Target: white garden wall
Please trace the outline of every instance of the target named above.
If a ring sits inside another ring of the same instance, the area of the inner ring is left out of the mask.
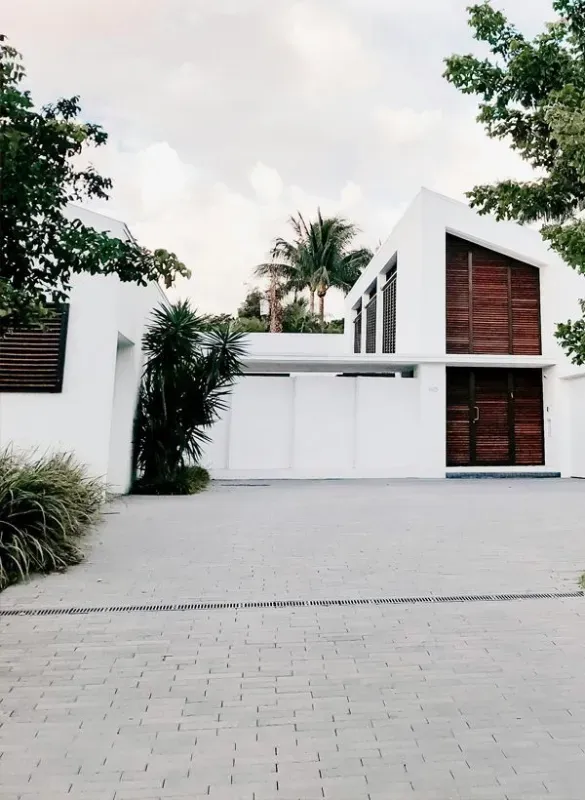
[[[204,462],[215,478],[237,479],[279,477],[288,478],[403,477],[421,475],[422,454],[420,407],[421,380],[416,378],[340,377],[333,375],[306,374],[293,376],[245,377],[234,388],[230,409],[212,429],[213,442],[207,450]]]
[[[568,418],[568,445],[570,457],[570,477],[585,478],[585,374],[563,382],[568,398],[566,410]]]

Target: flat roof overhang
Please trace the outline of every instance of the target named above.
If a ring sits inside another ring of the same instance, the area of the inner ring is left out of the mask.
[[[361,374],[366,373],[387,374],[408,372],[422,365],[442,365],[448,367],[536,368],[540,369],[555,366],[556,360],[547,356],[482,355],[401,356],[392,354],[349,354],[345,356],[334,355],[330,356],[302,355],[253,354],[244,359],[246,373],[276,374],[281,373],[328,373]]]

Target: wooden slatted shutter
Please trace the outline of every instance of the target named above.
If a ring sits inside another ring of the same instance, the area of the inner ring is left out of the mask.
[[[0,341],[0,392],[46,392],[54,393],[62,391],[68,317],[68,305],[54,311],[50,318],[40,326],[28,329],[20,329],[7,333]]]
[[[543,414],[542,375],[540,370],[530,369],[515,369],[513,373],[513,397],[514,419],[513,427],[515,451],[515,464],[524,466],[544,465],[544,437]]]
[[[446,240],[446,352],[454,353],[537,355],[541,353],[540,320],[540,290],[539,269],[448,234]]]
[[[479,354],[506,354],[510,352],[509,266],[508,260],[499,254],[475,246],[472,250],[472,352]]]
[[[354,353],[361,353],[362,322],[362,311],[355,316],[354,322]]]
[[[397,274],[396,270],[393,270],[382,290],[383,304],[383,319],[382,323],[383,327],[383,338],[382,347],[383,353],[396,353],[396,296]]]
[[[470,353],[470,304],[469,243],[448,234],[447,239],[446,282],[446,289],[447,353]]]
[[[367,304],[366,309],[366,353],[376,353],[376,331],[377,309],[377,297],[375,294]]]
[[[447,466],[459,466],[468,465],[471,459],[470,418],[470,370],[459,368],[447,368]]]
[[[510,271],[512,319],[512,353],[520,355],[541,355],[540,310],[540,274],[538,268],[517,262],[513,262]]]

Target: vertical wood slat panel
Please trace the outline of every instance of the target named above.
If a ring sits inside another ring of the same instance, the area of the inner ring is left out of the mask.
[[[508,270],[506,266],[495,264],[477,264],[474,257],[472,269],[473,295],[472,299],[473,317],[472,339],[473,343],[473,352],[479,354],[506,354],[510,352],[510,327],[509,304]]]
[[[471,459],[470,418],[470,370],[459,368],[447,368],[447,466],[464,466],[469,464]]]
[[[448,234],[446,240],[446,352],[454,353],[537,355],[541,353],[540,318],[540,288],[539,269]]]
[[[54,310],[51,316],[40,326],[8,332],[4,337],[0,338],[0,392],[38,392],[57,393],[62,391],[69,306],[64,306]]]
[[[514,403],[514,430],[516,457],[515,464],[523,466],[536,466],[545,464],[544,445],[544,431],[543,408],[542,375],[541,370],[524,370],[518,369],[513,371]]]
[[[447,353],[469,353],[471,348],[470,329],[469,260],[469,244],[458,238],[448,235],[447,239],[446,274],[446,303]]]
[[[516,262],[511,269],[512,336],[512,353],[520,355],[541,355],[540,314],[540,274],[537,268]]]

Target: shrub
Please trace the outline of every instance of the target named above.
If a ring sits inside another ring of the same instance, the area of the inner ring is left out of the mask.
[[[64,569],[84,558],[79,539],[89,528],[100,520],[106,487],[99,481],[89,478],[84,467],[78,463],[72,455],[60,454],[30,459],[20,457],[8,450],[0,453],[0,590],[12,583],[25,579],[33,572],[43,573]]]
[[[149,482],[142,479],[137,480],[133,487],[133,493],[144,495],[191,495],[203,491],[208,485],[210,480],[210,476],[207,470],[200,466],[193,466],[181,468],[173,478],[154,480]]]

